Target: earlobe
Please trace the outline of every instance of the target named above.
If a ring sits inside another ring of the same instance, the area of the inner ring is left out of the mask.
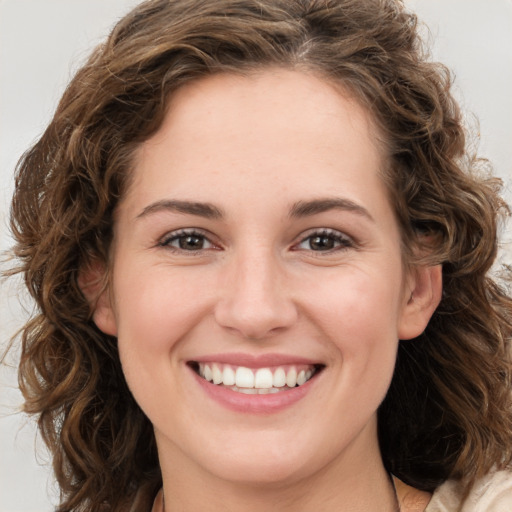
[[[89,303],[92,313],[92,318],[97,327],[106,334],[113,336],[117,336],[117,325],[113,307],[111,301],[109,288],[106,282],[106,269],[104,264],[96,262],[84,269],[80,271],[78,278],[78,284],[83,294]]]
[[[105,289],[100,295],[96,303],[93,313],[93,320],[99,329],[106,334],[113,336],[117,336],[117,323],[113,308],[111,304],[109,290]]]
[[[442,269],[441,265],[417,267],[412,271],[409,284],[406,293],[398,330],[399,339],[405,340],[414,338],[420,335],[425,329],[430,319],[440,302],[442,293]]]

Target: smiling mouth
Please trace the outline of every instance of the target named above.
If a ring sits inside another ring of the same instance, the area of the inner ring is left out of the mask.
[[[215,385],[224,387],[239,393],[250,394],[269,394],[285,392],[305,384],[322,370],[325,365],[306,365],[302,364],[292,365],[284,365],[273,367],[251,368],[213,362],[206,363],[202,362],[189,362],[189,366],[202,378]]]

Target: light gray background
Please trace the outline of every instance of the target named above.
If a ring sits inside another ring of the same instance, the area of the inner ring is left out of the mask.
[[[138,0],[0,0],[0,250],[5,250],[9,244],[7,225],[8,205],[13,186],[12,173],[18,157],[40,134],[49,120],[63,89],[73,72],[119,17],[135,4]],[[408,4],[430,28],[435,58],[441,60],[456,72],[456,90],[464,109],[479,118],[481,137],[480,153],[494,162],[497,173],[506,180],[508,200],[512,198],[512,50],[512,0],[406,0]],[[3,366],[0,370],[0,512],[43,512],[52,510],[56,500],[56,489],[51,479],[48,458],[41,441],[36,439],[34,421],[18,413],[21,402],[14,369]],[[21,324],[32,306],[27,300],[23,308],[18,304],[19,282],[1,283],[0,300],[0,345],[4,344]],[[510,245],[506,245],[504,253],[509,259]]]

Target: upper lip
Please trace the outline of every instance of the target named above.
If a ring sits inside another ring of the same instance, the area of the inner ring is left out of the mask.
[[[301,364],[306,365],[316,365],[323,364],[318,361],[298,356],[285,354],[273,353],[254,355],[243,353],[221,353],[217,354],[213,354],[200,356],[189,361],[205,363],[213,362],[235,366],[241,366],[249,368],[258,368],[285,365]]]

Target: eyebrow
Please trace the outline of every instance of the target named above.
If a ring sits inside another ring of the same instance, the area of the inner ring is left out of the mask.
[[[292,218],[299,218],[313,216],[330,210],[337,209],[353,212],[374,221],[368,210],[356,203],[348,199],[342,198],[321,198],[307,201],[299,201],[293,204],[288,215]],[[224,218],[224,214],[221,209],[211,203],[179,200],[169,200],[158,201],[149,205],[143,209],[141,213],[137,215],[137,219],[142,218],[148,215],[162,211],[169,211],[193,215],[216,220]]]
[[[320,198],[308,201],[297,201],[292,207],[290,211],[290,217],[297,218],[312,216],[331,210],[336,209],[353,212],[367,218],[372,221],[375,221],[368,210],[362,206],[348,199],[342,198]]]
[[[225,216],[223,212],[216,206],[210,203],[176,200],[162,200],[151,204],[143,209],[141,213],[137,215],[137,219],[147,216],[147,215],[162,211],[169,211],[187,214],[194,215],[210,219],[219,219]]]

